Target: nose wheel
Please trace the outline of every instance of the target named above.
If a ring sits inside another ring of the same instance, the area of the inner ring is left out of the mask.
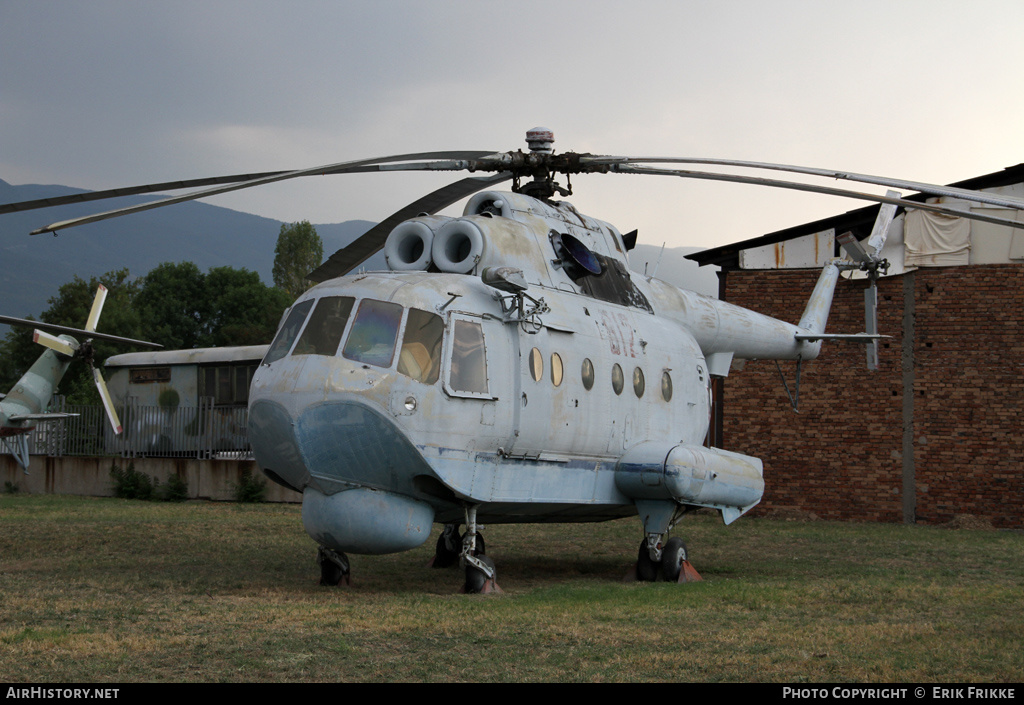
[[[460,561],[465,571],[465,581],[462,592],[466,594],[491,594],[503,592],[497,583],[495,565],[492,559],[484,554],[484,545],[476,524],[477,506],[471,506],[466,508],[466,521],[467,529],[462,538]]]
[[[487,556],[482,555],[465,558],[465,581],[462,592],[466,594],[482,594],[501,593],[502,591],[495,581],[496,572],[493,560]]]
[[[435,548],[435,553],[428,563],[428,567],[439,568],[446,568],[456,565],[460,559],[464,537],[459,531],[459,524],[446,524],[441,534],[438,538]],[[485,552],[485,544],[483,536],[477,531],[475,545],[475,554],[482,556]]]

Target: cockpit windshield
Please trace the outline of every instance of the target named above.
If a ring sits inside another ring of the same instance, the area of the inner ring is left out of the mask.
[[[314,354],[332,356],[336,353],[354,304],[354,297],[324,297],[318,301],[314,310],[292,353],[293,355]]]
[[[439,376],[444,325],[443,319],[435,314],[410,308],[397,367],[397,371],[427,385],[435,383]]]
[[[284,357],[288,352],[296,338],[308,313],[314,302],[310,299],[296,304],[289,313],[283,325],[275,338],[264,359],[262,364],[269,364]]]
[[[340,355],[351,361],[388,369],[395,361],[395,351],[405,309],[399,304],[365,298],[357,303],[354,297],[327,296],[320,299],[303,301],[293,307],[265,357],[264,363],[269,364],[286,356],[290,350],[292,355]],[[443,317],[424,310],[409,308],[395,368],[399,373],[424,384],[434,385],[440,377],[446,328]],[[451,369],[447,385],[456,393],[487,394],[487,376],[482,330],[478,323],[459,320],[455,325],[452,337]],[[346,338],[344,333],[351,318],[351,325]]]
[[[398,330],[401,322],[403,307],[397,304],[368,299],[364,299],[360,304],[350,333],[343,349],[343,357],[354,361],[385,368],[390,367],[393,359]]]

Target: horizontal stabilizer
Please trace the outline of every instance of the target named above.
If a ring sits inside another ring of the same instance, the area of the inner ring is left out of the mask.
[[[892,336],[867,333],[844,334],[806,333],[797,333],[794,337],[798,340],[812,341],[823,340],[841,340],[866,343],[883,338],[887,338]]]
[[[42,413],[15,415],[8,417],[8,421],[16,421],[16,422],[32,420],[42,421],[49,420],[56,420],[80,416],[76,413],[53,412],[51,413]]]

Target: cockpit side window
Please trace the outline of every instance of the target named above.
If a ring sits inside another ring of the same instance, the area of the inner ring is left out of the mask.
[[[393,359],[397,335],[402,316],[403,308],[397,304],[369,299],[365,299],[360,304],[342,353],[345,358],[358,362],[385,368],[390,367]]]
[[[311,354],[333,356],[337,353],[337,349],[354,304],[354,297],[324,297],[319,300],[292,353],[294,355]]]
[[[438,379],[440,367],[444,323],[442,318],[429,312],[410,308],[397,365],[397,371],[425,384],[434,384]]]
[[[285,321],[267,352],[262,364],[269,364],[284,357],[288,352],[296,338],[313,304],[313,300],[309,300],[298,303],[294,306],[286,317]]]
[[[480,323],[455,319],[453,323],[451,366],[448,380],[452,391],[475,394],[488,394],[487,369],[483,331]]]

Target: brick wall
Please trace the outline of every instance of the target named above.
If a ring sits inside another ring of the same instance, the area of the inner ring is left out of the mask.
[[[965,267],[925,269],[879,281],[879,330],[890,337],[879,345],[880,370],[867,371],[863,345],[843,342],[826,343],[818,360],[803,364],[798,413],[793,412],[774,361],[755,361],[732,373],[724,382],[723,447],[763,458],[767,491],[759,509],[798,508],[828,519],[900,522],[908,515],[923,523],[943,523],[962,513],[987,518],[997,527],[1024,527],[1024,427],[1024,267],[1017,265],[982,265]],[[796,323],[817,278],[818,271],[735,271],[728,273],[726,300]],[[839,282],[828,326],[828,332],[862,332],[864,282]],[[905,302],[909,302],[913,326],[909,376],[904,372],[903,338]],[[795,384],[795,363],[780,363],[792,392]],[[904,463],[904,447],[911,448],[912,458]]]

